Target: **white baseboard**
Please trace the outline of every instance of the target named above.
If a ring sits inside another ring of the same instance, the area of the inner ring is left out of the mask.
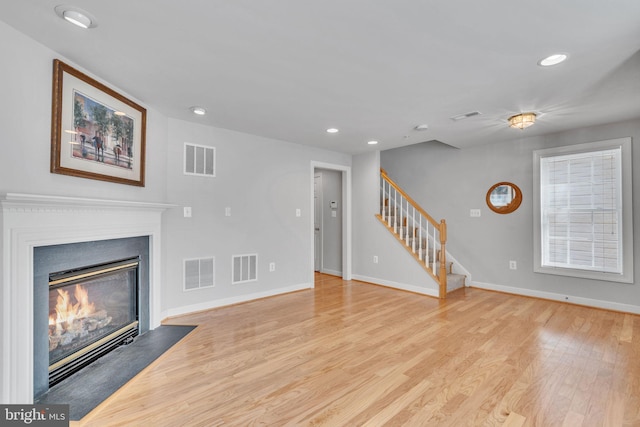
[[[216,308],[254,300],[293,292],[313,288],[313,283],[305,283],[282,288],[274,289],[269,291],[249,294],[209,301],[201,303],[169,309],[163,312],[163,318],[171,317]]]
[[[532,297],[563,302],[597,308],[627,313],[640,314],[640,306],[593,299],[560,294],[550,292],[527,289],[494,284],[476,281],[471,283],[470,287],[489,290],[524,296]]]
[[[438,290],[436,289],[425,288],[413,285],[405,284],[392,281],[354,274],[351,279],[365,282],[388,287],[407,291],[430,296],[438,298],[439,294]]]

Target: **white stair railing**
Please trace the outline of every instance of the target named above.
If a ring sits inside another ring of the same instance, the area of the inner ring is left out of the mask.
[[[394,182],[388,176],[385,171],[381,169],[380,190],[380,212],[377,216],[396,236],[423,266],[439,283],[439,298],[445,298],[446,294],[446,223],[444,219],[438,222],[427,213]]]

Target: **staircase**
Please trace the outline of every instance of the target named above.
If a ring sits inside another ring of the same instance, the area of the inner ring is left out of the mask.
[[[433,279],[439,283],[439,298],[446,298],[446,293],[464,286],[465,276],[453,272],[453,263],[446,260],[446,243],[447,231],[445,219],[437,222],[428,214],[395,183],[388,176],[385,171],[381,169],[381,203],[380,212],[376,216]]]

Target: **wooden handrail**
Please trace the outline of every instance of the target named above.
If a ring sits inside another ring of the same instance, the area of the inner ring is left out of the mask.
[[[420,213],[435,227],[439,229],[441,236],[443,232],[442,228],[444,225],[444,232],[446,236],[446,226],[443,219],[440,223],[437,221],[421,208],[419,204],[416,202],[394,182],[386,173],[384,169],[380,169],[382,177],[399,193]]]
[[[446,246],[447,234],[447,227],[444,218],[439,223],[425,211],[405,192],[388,176],[385,170],[380,168],[381,177],[415,209],[423,217],[436,229],[438,230],[440,247],[438,257],[440,266],[436,277],[434,270],[433,274],[430,269],[426,269],[433,277],[437,279],[439,286],[439,298],[443,299],[446,298],[447,288]],[[379,219],[384,223],[383,217]],[[385,207],[388,200],[385,200]]]

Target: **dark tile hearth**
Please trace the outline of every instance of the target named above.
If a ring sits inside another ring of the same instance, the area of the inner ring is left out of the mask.
[[[195,326],[173,326],[163,325],[136,338],[134,342],[128,345],[119,347],[80,371],[51,388],[34,402],[38,404],[70,404],[70,420],[76,421],[82,418],[141,371],[195,328]]]

